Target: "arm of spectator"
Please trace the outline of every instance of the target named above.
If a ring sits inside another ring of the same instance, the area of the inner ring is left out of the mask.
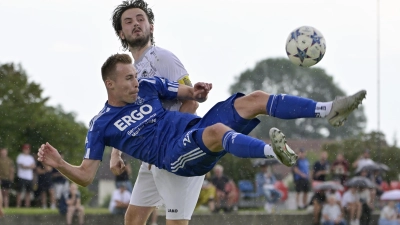
[[[66,204],[69,206],[73,206],[76,201],[76,195],[75,193],[71,193],[70,191],[70,197],[66,200]]]
[[[357,168],[358,167],[358,163],[360,158],[360,156],[357,160],[352,163],[352,166],[353,168]]]
[[[308,179],[307,175],[300,171],[298,167],[294,167],[294,169],[293,169],[295,173],[304,178]]]
[[[329,212],[325,206],[323,206],[321,212],[322,217],[325,221],[329,221],[330,220],[329,217]]]
[[[15,168],[14,164],[11,164],[10,168],[9,179],[12,183],[13,182],[15,177]]]
[[[79,197],[77,197],[75,206],[80,207],[81,205],[81,198]]]
[[[35,169],[36,167],[36,166],[34,163],[28,166],[26,166],[22,164],[18,164],[18,166],[22,169]]]
[[[318,173],[315,172],[315,166],[314,166],[312,171],[310,171],[310,177],[313,181],[315,177],[318,176]]]
[[[114,205],[118,208],[127,208],[129,205],[129,203],[125,203],[121,201],[117,200],[115,200],[116,205]]]
[[[40,175],[45,173],[46,171],[43,167],[43,165],[39,163],[38,164],[35,169],[36,173]]]

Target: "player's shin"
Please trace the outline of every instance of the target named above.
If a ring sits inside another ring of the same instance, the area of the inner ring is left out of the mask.
[[[284,119],[309,118],[324,117],[328,115],[331,110],[332,106],[332,102],[317,102],[311,99],[294,96],[283,94],[279,94],[277,95],[270,95],[266,108],[267,110],[267,114],[273,117]]]
[[[228,152],[238,157],[243,158],[268,158],[272,157],[276,158],[276,155],[273,150],[271,146],[267,144],[262,141],[257,139],[231,130],[225,133],[223,137],[222,142],[224,149]]]

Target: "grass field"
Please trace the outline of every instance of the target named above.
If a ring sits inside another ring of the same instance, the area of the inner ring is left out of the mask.
[[[49,209],[35,208],[8,208],[4,210],[7,215],[45,215],[54,214],[58,214],[60,213],[56,210]],[[108,214],[110,213],[107,208],[85,208],[85,214]]]

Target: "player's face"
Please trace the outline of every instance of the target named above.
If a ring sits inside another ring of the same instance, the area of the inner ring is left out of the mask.
[[[116,101],[123,105],[135,102],[137,98],[139,89],[138,86],[137,73],[135,69],[132,64],[126,64],[118,63],[116,66],[116,74],[115,79],[112,83],[112,91],[114,95]]]
[[[151,33],[153,33],[153,25],[150,24],[144,11],[138,8],[127,9],[122,15],[121,18],[122,29],[120,32],[120,37],[128,42],[129,46],[133,48],[142,47],[146,46],[150,41]]]

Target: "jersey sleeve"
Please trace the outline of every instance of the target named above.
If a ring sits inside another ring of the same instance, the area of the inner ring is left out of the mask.
[[[87,134],[85,142],[85,147],[86,151],[83,159],[102,160],[103,155],[105,146],[104,139],[104,132],[101,131],[100,127],[96,123],[95,118],[91,121],[91,125]]]
[[[179,86],[179,83],[175,81],[170,81],[166,78],[158,77],[155,76],[154,78],[146,78],[140,79],[140,82],[146,82],[146,83],[154,85],[154,87],[160,99],[177,99],[178,90]]]
[[[188,80],[188,73],[181,61],[171,52],[166,50],[159,55],[158,65],[158,69],[160,74],[160,76],[164,77],[171,81],[191,82],[189,78]]]

